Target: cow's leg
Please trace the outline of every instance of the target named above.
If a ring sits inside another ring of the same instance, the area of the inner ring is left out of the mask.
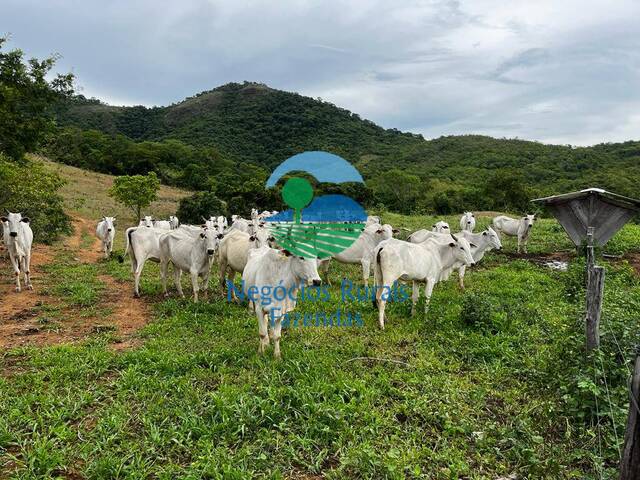
[[[322,278],[323,282],[329,286],[331,286],[331,283],[328,275],[330,264],[330,258],[324,260],[322,260],[319,265],[319,272]]]
[[[466,270],[466,265],[461,265],[458,270],[459,280],[459,284],[460,288],[464,290],[465,289],[464,282],[464,277]]]
[[[174,267],[174,284],[178,293],[178,295],[182,298],[184,298],[184,293],[182,287],[181,281],[182,271],[181,269],[175,267],[175,264]]]
[[[192,269],[190,272],[191,279],[193,292],[194,300],[195,303],[199,302],[198,301],[198,294],[199,288],[198,279],[199,275],[197,270]]]
[[[146,261],[146,257],[141,259],[141,261],[137,263],[134,273],[134,296],[136,297],[140,297],[140,289],[139,291],[140,278],[144,265]]]
[[[255,309],[258,320],[259,333],[260,339],[260,343],[258,353],[263,354],[266,348],[269,344],[268,327],[268,317],[258,304]]]
[[[523,253],[528,253],[527,250],[527,246],[528,236],[524,236],[522,240],[523,246]]]
[[[167,284],[167,277],[168,261],[162,260],[161,261],[160,268],[161,284],[162,282],[163,293],[165,297],[168,297]],[[174,268],[174,272],[175,274],[175,270]]]
[[[412,301],[411,312],[411,316],[415,316],[415,311],[416,305],[419,299],[419,289],[418,282],[414,280],[412,283]]]
[[[376,290],[376,297],[378,305],[379,315],[379,325],[381,329],[384,329],[385,315],[385,309],[388,298],[389,293],[391,290],[391,286],[394,282],[386,281],[390,279],[384,279],[384,273],[383,276],[383,283],[380,288]],[[386,291],[386,299],[383,295]]]
[[[18,256],[17,258],[11,255],[10,258],[12,265],[14,269],[15,281],[16,286],[15,288],[16,292],[20,292],[21,290],[20,275],[20,259]]]
[[[23,261],[24,281],[26,286],[29,290],[33,290],[33,287],[31,282],[30,271],[30,253],[29,253],[24,257]]]
[[[365,287],[369,286],[368,285],[368,279],[370,275],[371,258],[363,258],[361,262],[362,267],[363,281]]]
[[[202,287],[203,297],[208,300],[208,288],[209,284],[210,270],[207,270],[202,276]]]
[[[425,306],[424,310],[425,314],[425,316],[428,312],[430,301],[435,284],[435,280],[433,279],[427,278],[426,282],[425,291]]]
[[[281,359],[280,345],[282,316],[277,316],[279,317],[275,320],[275,324],[273,328],[274,353],[274,357],[277,359]]]
[[[219,272],[220,284],[222,291],[223,295],[225,294],[226,290],[226,274],[227,264],[226,259],[222,258],[219,257]]]

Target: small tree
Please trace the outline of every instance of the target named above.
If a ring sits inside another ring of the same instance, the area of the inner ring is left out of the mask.
[[[138,221],[141,219],[141,211],[157,199],[157,194],[160,187],[160,182],[155,172],[150,172],[145,176],[141,175],[125,176],[121,176],[116,178],[113,185],[109,190],[109,195],[120,203],[132,209]]]

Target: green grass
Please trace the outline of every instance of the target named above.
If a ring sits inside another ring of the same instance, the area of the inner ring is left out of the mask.
[[[385,332],[379,330],[371,302],[339,302],[338,286],[331,287],[332,301],[325,304],[301,303],[300,312],[341,309],[362,314],[363,327],[301,327],[288,329],[282,338],[283,361],[258,355],[257,322],[244,306],[229,304],[220,297],[198,304],[173,298],[155,304],[155,320],[140,333],[144,343],[138,348],[117,354],[108,349],[109,332],[74,346],[17,349],[5,352],[0,364],[7,372],[0,380],[0,477],[41,478],[75,475],[91,478],[307,478],[318,474],[330,478],[495,478],[515,473],[521,478],[616,478],[616,462],[626,420],[628,363],[634,345],[639,341],[640,281],[627,264],[607,264],[601,353],[586,358],[581,317],[583,288],[581,260],[574,260],[568,272],[558,272],[500,255],[489,255],[466,275],[467,292],[461,292],[453,281],[437,285],[428,316],[409,317],[410,304],[390,304]],[[71,286],[58,286],[75,306],[100,295],[99,273],[129,279],[129,266],[113,260],[80,266],[58,259],[51,272],[72,276]],[[571,247],[551,221],[538,222],[530,242],[530,251],[542,253]],[[142,294],[155,299],[160,292],[156,264],[148,263],[143,274]],[[632,224],[611,242],[621,252],[637,248],[640,229]],[[385,221],[412,229],[431,224],[431,219],[385,215]],[[330,273],[335,286],[344,275],[354,280],[360,278],[358,267],[334,265]],[[353,359],[357,357],[393,359],[404,363]],[[217,271],[212,272],[212,286],[217,286]]]

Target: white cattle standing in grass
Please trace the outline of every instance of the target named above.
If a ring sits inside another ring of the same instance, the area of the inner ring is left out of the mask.
[[[180,225],[179,218],[173,215],[172,215],[170,216],[169,217],[169,223],[172,230],[173,230],[177,229]]]
[[[209,279],[213,257],[218,247],[219,242],[222,235],[217,230],[201,227],[197,235],[187,230],[174,231],[163,234],[159,239],[162,287],[164,294],[168,296],[166,283],[167,269],[169,263],[174,265],[174,283],[180,296],[184,296],[181,284],[181,273],[185,272],[190,274],[193,290],[194,302],[198,302],[198,293],[200,289],[198,277],[202,277],[202,290],[206,298],[208,290]]]
[[[392,238],[393,234],[399,232],[388,224],[382,225],[373,223],[367,226],[353,244],[343,251],[329,258],[323,260],[319,260],[319,267],[322,272],[325,283],[328,283],[328,271],[331,258],[343,264],[360,264],[362,267],[362,276],[365,287],[368,284],[368,279],[370,275],[370,268],[374,249],[382,241]]]
[[[233,283],[236,273],[242,274],[247,263],[250,249],[258,248],[265,246],[272,240],[267,229],[261,228],[254,236],[239,230],[232,230],[224,236],[220,243],[218,256],[219,262],[219,274],[221,287],[225,292],[227,278]],[[235,296],[233,289],[231,293]]]
[[[149,216],[144,216],[140,221],[138,226],[142,226],[152,228],[154,227],[154,222],[153,217]]]
[[[517,253],[521,253],[521,248],[524,253],[527,253],[527,243],[535,218],[535,214],[527,214],[527,215],[518,219],[514,219],[507,216],[498,216],[493,219],[493,228],[499,233],[503,233],[509,236],[516,236],[518,241]]]
[[[244,293],[250,300],[253,305],[258,321],[260,341],[258,353],[263,353],[269,344],[268,326],[272,322],[272,337],[274,345],[274,358],[280,358],[281,354],[280,349],[281,327],[282,317],[294,309],[297,302],[289,297],[290,290],[293,296],[297,295],[297,286],[303,284],[317,286],[321,284],[317,269],[316,259],[307,259],[293,255],[285,250],[277,250],[267,247],[256,250],[250,255],[242,276]],[[280,294],[276,297],[274,292],[275,287],[281,288],[288,293],[283,298]],[[264,294],[268,288],[269,293]]]
[[[386,240],[377,246],[374,253],[375,257],[374,270],[376,290],[376,295],[374,303],[378,306],[380,327],[384,329],[385,308],[389,293],[397,280],[410,280],[414,282],[412,298],[412,315],[415,311],[415,306],[418,300],[419,291],[415,282],[426,282],[425,293],[425,315],[427,311],[434,286],[440,279],[443,271],[453,266],[455,262],[459,261],[467,265],[474,265],[469,242],[464,238],[450,235],[448,241],[443,242],[438,239],[431,239],[422,243],[415,244],[395,239]]]
[[[100,240],[102,244],[102,248],[105,258],[108,258],[112,252],[113,247],[113,243],[115,235],[115,217],[108,217],[104,216],[98,223],[96,230],[96,235]]]
[[[140,297],[139,288],[140,277],[145,263],[149,260],[156,262],[160,262],[160,251],[159,240],[160,236],[168,232],[159,229],[140,227],[131,227],[126,230],[125,236],[126,244],[125,255],[129,253],[131,261],[131,266],[134,277],[134,297]]]
[[[462,231],[474,232],[473,231],[476,225],[475,215],[471,212],[465,212],[462,216],[460,220],[460,227]]]
[[[431,231],[439,233],[450,233],[450,228],[448,223],[444,221],[438,221],[432,226],[432,230]]]
[[[8,212],[6,216],[0,217],[0,219],[3,223],[3,235],[9,254],[10,260],[14,270],[16,289],[17,293],[21,291],[20,272],[23,272],[25,285],[29,291],[33,289],[30,276],[30,268],[31,250],[33,239],[33,233],[29,224],[30,220],[28,217],[24,217],[19,213],[12,213]]]

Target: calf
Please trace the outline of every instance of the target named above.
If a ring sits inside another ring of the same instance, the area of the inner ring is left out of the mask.
[[[169,220],[170,228],[173,230],[177,229],[180,225],[180,223],[178,217],[171,215],[170,217],[169,215]]]
[[[462,231],[466,231],[473,232],[476,225],[475,215],[471,212],[465,212],[462,216],[460,220],[460,227]]]
[[[0,217],[3,224],[3,236],[9,253],[10,261],[13,267],[15,276],[16,292],[21,292],[20,272],[23,272],[25,285],[29,291],[33,289],[30,276],[30,268],[31,250],[33,239],[33,233],[29,224],[30,220],[28,217],[24,217],[19,213],[12,213],[8,212],[7,216]]]
[[[331,258],[341,263],[348,264],[360,264],[362,267],[362,276],[365,287],[368,285],[368,279],[370,275],[370,268],[374,249],[382,241],[392,238],[393,234],[400,232],[387,224],[383,225],[377,224],[371,224],[365,227],[361,234],[353,244],[343,251],[329,258],[318,261],[320,269],[325,283],[329,283],[328,278],[328,271]]]
[[[535,218],[535,214],[527,214],[527,215],[518,219],[514,219],[507,216],[498,216],[493,219],[493,228],[499,233],[503,233],[509,236],[516,236],[518,240],[517,253],[522,251],[527,254],[527,243]]]
[[[160,236],[159,241],[162,285],[164,294],[168,296],[166,284],[167,264],[172,263],[174,267],[174,283],[180,296],[184,296],[181,285],[181,275],[183,271],[190,274],[193,290],[194,302],[198,302],[198,294],[199,290],[198,277],[202,277],[202,288],[205,298],[207,297],[209,278],[213,257],[217,249],[222,234],[203,226],[200,229],[199,233],[195,235],[186,230],[168,232]]]
[[[102,244],[102,248],[105,258],[107,258],[111,255],[113,247],[113,242],[115,235],[115,217],[104,217],[98,222],[96,230],[96,235],[100,240]]]
[[[414,314],[419,295],[415,282],[422,281],[426,282],[425,293],[425,315],[427,311],[434,286],[440,280],[442,272],[452,266],[457,260],[467,265],[473,265],[474,261],[471,254],[469,242],[464,238],[451,235],[449,241],[441,242],[434,238],[419,244],[415,244],[395,239],[389,239],[376,246],[374,274],[376,290],[374,303],[378,306],[380,328],[384,328],[385,308],[388,294],[397,280],[410,280],[414,282],[412,301],[412,314]]]
[[[291,291],[293,297],[297,296],[297,287],[303,284],[317,286],[321,284],[317,269],[316,259],[307,259],[293,255],[285,250],[277,250],[266,247],[255,251],[248,260],[242,276],[244,292],[251,300],[258,320],[260,341],[258,353],[263,353],[269,344],[268,326],[272,322],[272,337],[274,345],[274,358],[281,358],[280,345],[282,316],[294,309],[297,302],[288,296]],[[279,294],[277,299],[274,290],[275,286],[287,292],[283,299]],[[252,290],[259,293],[259,298],[251,298]]]

